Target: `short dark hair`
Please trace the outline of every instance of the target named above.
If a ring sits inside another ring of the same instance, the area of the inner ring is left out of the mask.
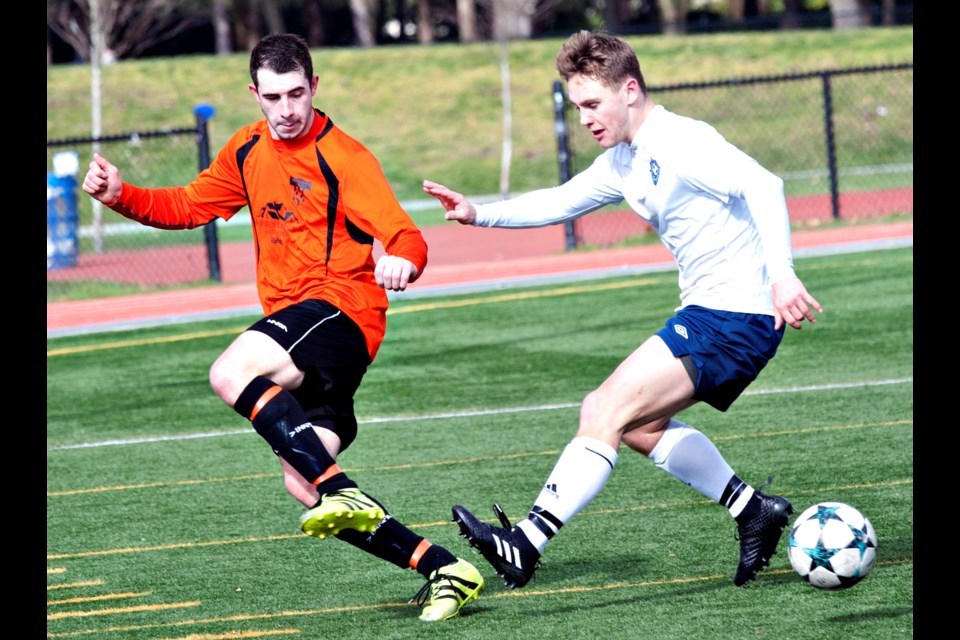
[[[299,35],[291,33],[267,35],[258,42],[253,49],[250,56],[250,73],[254,86],[259,86],[257,75],[259,69],[264,68],[279,74],[302,70],[309,82],[313,77],[313,69],[312,60],[307,42]]]
[[[573,74],[595,79],[608,88],[615,88],[627,78],[632,77],[637,80],[642,93],[646,94],[646,86],[636,54],[624,40],[605,32],[591,32],[587,30],[581,30],[570,37],[562,46],[556,57],[556,68],[562,78],[567,82]]]

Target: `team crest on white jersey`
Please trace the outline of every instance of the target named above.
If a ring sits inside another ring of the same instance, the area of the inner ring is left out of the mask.
[[[650,172],[652,180],[654,185],[657,185],[659,179],[660,173],[660,166],[655,159],[650,159]]]

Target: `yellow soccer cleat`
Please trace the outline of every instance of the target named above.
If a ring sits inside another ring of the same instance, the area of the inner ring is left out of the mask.
[[[461,608],[467,603],[478,598],[479,593],[485,586],[483,578],[474,566],[462,559],[457,559],[456,563],[444,566],[433,572],[427,582],[412,600],[421,606],[427,602],[420,616],[420,620],[430,622],[450,619],[459,616]]]
[[[348,488],[322,495],[320,504],[300,515],[300,527],[304,533],[322,539],[336,534],[345,529],[351,529],[361,532],[371,532],[385,516],[385,511],[378,503],[357,488]]]

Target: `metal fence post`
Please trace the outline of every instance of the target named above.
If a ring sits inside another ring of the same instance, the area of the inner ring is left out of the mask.
[[[197,125],[197,140],[199,160],[199,168],[201,172],[210,166],[210,154],[207,122],[216,114],[215,108],[208,104],[198,104],[194,109]],[[204,233],[210,277],[213,281],[222,282],[216,223],[216,219],[204,226]]]
[[[569,145],[569,138],[565,116],[565,107],[566,103],[562,85],[559,80],[554,80],[553,85],[553,95],[555,122],[560,180],[561,184],[571,179],[571,157]],[[565,228],[566,250],[573,250],[578,244],[573,221],[568,220],[564,224]]]
[[[823,91],[826,146],[832,213],[834,219],[840,219],[838,176],[833,120],[833,114],[832,95],[830,79],[831,74],[826,72],[821,75]]]

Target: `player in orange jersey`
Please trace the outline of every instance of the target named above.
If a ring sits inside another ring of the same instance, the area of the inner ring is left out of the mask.
[[[388,291],[402,291],[419,277],[427,262],[427,247],[421,233],[399,204],[374,155],[311,103],[319,84],[305,40],[294,34],[273,34],[262,39],[251,52],[249,89],[266,118],[241,128],[229,140],[206,170],[184,187],[146,188],[122,182],[118,168],[96,153],[82,184],[84,191],[119,214],[148,226],[169,229],[192,229],[220,218],[226,220],[247,206],[252,220],[257,285],[264,316],[239,335],[211,366],[209,380],[220,399],[249,421],[280,459],[287,490],[308,509],[300,518],[301,530],[320,539],[334,536],[399,567],[415,569],[428,580],[416,597],[425,622],[454,618],[484,587],[483,579],[474,566],[418,535],[392,517],[380,502],[361,490],[337,465],[336,456],[353,442],[358,428],[352,399],[385,334]],[[380,240],[387,253],[375,262],[372,257],[373,239]]]

